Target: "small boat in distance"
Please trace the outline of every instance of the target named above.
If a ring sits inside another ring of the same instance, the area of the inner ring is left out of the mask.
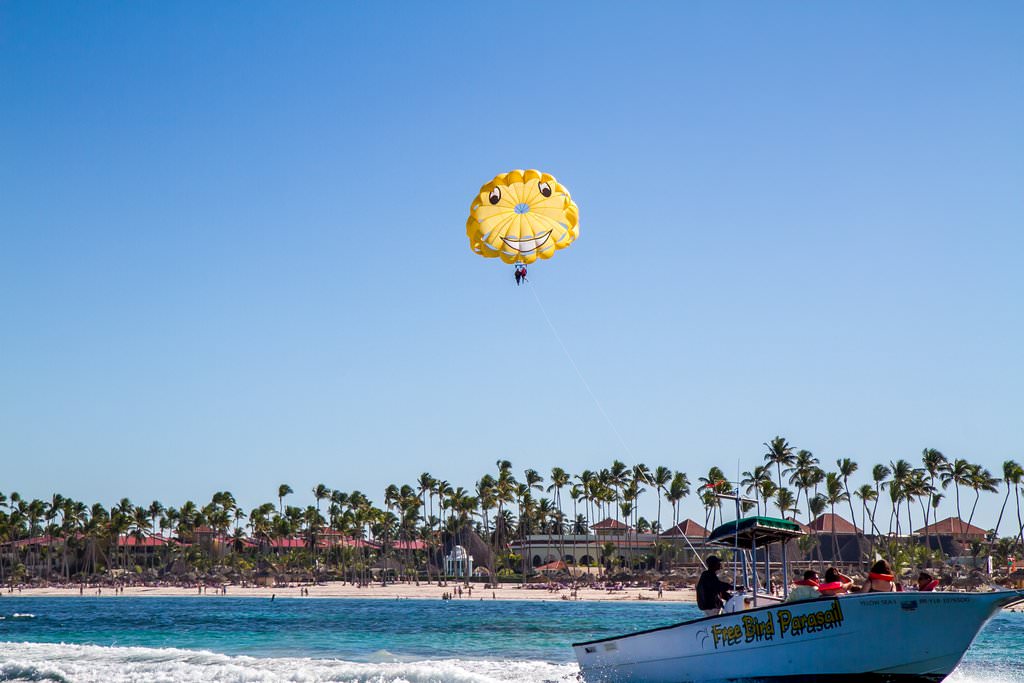
[[[783,577],[789,576],[784,543],[803,534],[798,525],[786,520],[764,517],[748,517],[715,528],[708,541],[737,549],[747,584],[748,568],[753,575],[752,593],[736,592],[721,615],[701,618],[677,624],[573,645],[583,679],[588,683],[700,683],[716,681],[793,682],[941,681],[953,671],[981,629],[1003,607],[1024,600],[1024,591],[997,591],[985,593],[913,592],[869,593],[792,602],[758,592],[757,551],[762,549],[769,582],[767,546],[782,542]]]

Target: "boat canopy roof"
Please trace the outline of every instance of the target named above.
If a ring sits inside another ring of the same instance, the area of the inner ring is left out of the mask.
[[[807,535],[796,522],[772,517],[760,516],[755,516],[741,519],[723,524],[712,531],[707,540],[708,543],[724,546],[732,546],[737,545],[742,548],[751,548],[754,543],[759,546],[781,542]]]

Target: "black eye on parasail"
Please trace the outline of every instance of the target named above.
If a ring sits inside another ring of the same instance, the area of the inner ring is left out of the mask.
[[[538,186],[540,193],[545,197],[551,197],[552,191],[549,184],[545,182],[539,182]]]
[[[489,194],[489,201],[491,205],[496,205],[500,201],[501,197],[501,193],[500,188],[495,187]]]

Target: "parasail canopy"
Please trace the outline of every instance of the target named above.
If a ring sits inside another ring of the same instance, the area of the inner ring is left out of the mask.
[[[501,174],[482,186],[472,202],[466,228],[471,251],[486,258],[498,258],[507,263],[532,263],[538,259],[549,259],[559,250],[569,246],[578,236],[578,208],[571,198],[568,190],[549,174],[532,170],[515,170]]]

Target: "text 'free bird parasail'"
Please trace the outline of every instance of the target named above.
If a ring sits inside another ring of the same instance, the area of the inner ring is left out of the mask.
[[[572,200],[568,190],[549,174],[532,170],[515,170],[501,174],[482,186],[472,203],[466,229],[472,251],[486,258],[499,258],[508,264],[531,264],[539,258],[548,260],[559,250],[567,247],[578,238],[578,207]]]

